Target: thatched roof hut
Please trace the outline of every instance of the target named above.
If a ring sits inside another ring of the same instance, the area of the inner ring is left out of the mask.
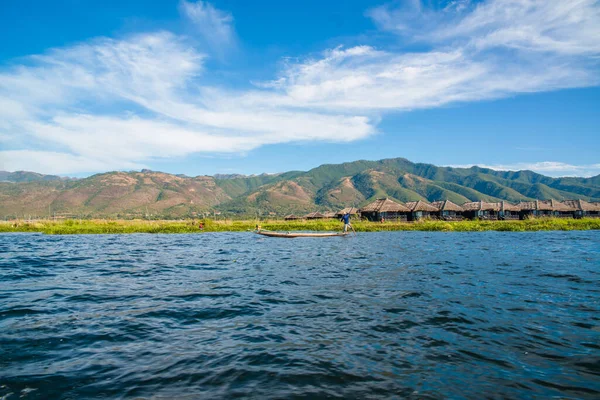
[[[521,209],[519,205],[518,204],[514,204],[506,201],[502,201],[498,203],[499,207],[499,210],[503,212],[516,212],[518,213]]]
[[[360,209],[360,213],[369,212],[406,212],[406,213],[410,212],[410,209],[403,205],[399,203],[393,201],[388,198],[381,198],[383,199],[378,199]]]
[[[574,217],[577,209],[571,204],[559,202],[553,199],[549,200],[540,200],[521,202],[519,205],[521,209],[520,214],[522,219],[526,218],[529,216],[544,216],[567,217]]]
[[[423,201],[419,200],[419,201],[406,202],[405,205],[413,212],[421,211],[422,212],[437,212],[438,210],[436,207]]]
[[[496,203],[491,204],[497,204],[498,210],[498,215],[499,219],[508,220],[516,220],[520,218],[520,211],[521,209],[519,205],[515,204],[505,201],[501,201]]]
[[[439,211],[445,211],[462,212],[463,210],[464,209],[460,206],[448,200],[443,200],[445,201],[436,201],[431,203],[431,205],[435,207]]]
[[[481,201],[477,201],[475,202],[469,202],[462,204],[461,208],[462,207],[464,211],[499,211],[500,207],[499,203],[493,203]]]
[[[371,203],[363,207],[359,211],[362,216],[375,221],[379,221],[383,219],[398,219],[405,220],[408,218],[408,214],[411,212],[409,208],[399,203],[393,201],[388,198],[381,198],[383,199],[378,199]]]
[[[498,219],[500,208],[500,203],[492,203],[481,201],[475,202],[470,202],[464,203],[461,207],[464,209],[463,213],[466,218],[475,219],[475,218],[486,219]]]
[[[336,217],[336,213],[331,211],[328,211],[323,213],[325,219],[326,218],[334,218]]]
[[[520,206],[521,211],[527,212],[528,211],[541,211],[545,212],[548,211],[552,211],[552,205],[550,202],[546,202],[538,200],[534,200],[536,201],[523,201],[519,203],[519,208]]]
[[[600,211],[600,203],[596,202],[589,202],[579,199],[577,200],[566,200],[561,203],[563,204],[574,209],[574,210],[587,211]]]
[[[600,203],[596,202],[588,202],[580,199],[578,200],[566,200],[562,202],[565,205],[574,209],[574,216],[577,218],[587,217],[596,218],[600,218]]]
[[[411,211],[410,220],[418,220],[424,218],[429,218],[438,213],[438,209],[435,207],[423,201],[419,200],[420,201],[407,202],[406,205]]]
[[[302,218],[307,219],[322,219],[326,218],[325,215],[319,212],[314,212],[307,214]]]
[[[563,203],[553,199],[545,201],[540,201],[540,203],[549,204],[553,211],[562,212],[572,212],[576,211],[576,207]]]
[[[284,220],[295,220],[302,219],[302,217],[294,215],[295,214],[289,214],[284,217]]]
[[[462,220],[464,211],[462,207],[448,200],[442,201],[437,201],[430,204],[437,209],[437,213],[441,219],[449,221]]]

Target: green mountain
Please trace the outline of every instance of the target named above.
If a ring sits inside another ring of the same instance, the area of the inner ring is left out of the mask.
[[[232,217],[276,215],[314,211],[336,210],[349,206],[361,206],[379,197],[388,197],[403,202],[420,200],[433,201],[447,199],[459,204],[470,201],[553,199],[560,200],[581,198],[590,201],[600,201],[600,176],[589,178],[552,178],[529,171],[497,171],[479,167],[465,168],[438,167],[430,164],[414,163],[402,158],[374,161],[358,161],[333,165],[323,165],[306,172],[298,171],[253,176],[227,175],[189,177],[145,170],[138,172],[111,172],[80,179],[66,179],[27,172],[1,173],[0,192],[0,218],[14,217],[60,215],[74,217],[132,217],[176,218],[219,213]]]

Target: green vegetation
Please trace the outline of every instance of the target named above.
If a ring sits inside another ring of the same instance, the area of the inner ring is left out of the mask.
[[[137,233],[191,233],[214,232],[237,232],[254,230],[256,224],[260,224],[262,228],[275,231],[293,231],[297,230],[314,231],[340,231],[343,225],[336,220],[293,221],[271,220],[259,221],[245,220],[236,221],[232,220],[216,221],[208,219],[200,221],[188,220],[184,221],[109,220],[80,220],[50,221],[44,220],[32,222],[19,221],[0,222],[0,232],[38,232],[48,234],[114,234]],[[485,231],[513,231],[588,230],[600,230],[600,219],[562,219],[542,218],[522,221],[470,221],[450,222],[429,220],[411,223],[401,222],[388,222],[384,223],[361,221],[352,222],[356,232],[399,231],[449,231],[462,232]],[[198,226],[201,221],[205,225],[202,231]]]

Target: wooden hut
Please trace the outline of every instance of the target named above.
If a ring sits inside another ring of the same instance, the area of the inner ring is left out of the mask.
[[[567,204],[565,204],[553,199],[545,201],[540,201],[540,202],[550,206],[552,209],[552,216],[559,218],[574,218],[576,210],[576,208]]]
[[[448,200],[443,201],[437,201],[430,204],[437,209],[437,214],[440,219],[447,221],[453,221],[462,220],[464,211],[462,207]]]
[[[329,219],[334,218],[336,218],[336,213],[331,211],[328,211],[323,213],[324,217],[325,218]]]
[[[526,219],[530,217],[551,217],[553,214],[552,204],[537,200],[536,200],[534,201],[519,202],[520,212],[520,219]]]
[[[499,215],[500,207],[499,203],[490,203],[482,201],[472,202],[464,203],[461,207],[464,209],[463,214],[465,218],[474,219],[497,220]]]
[[[409,221],[416,221],[425,218],[433,218],[437,217],[438,209],[432,205],[429,204],[423,201],[419,200],[420,201],[409,202],[405,203],[406,207],[412,212],[409,215]]]
[[[505,201],[502,201],[496,204],[499,204],[499,219],[506,220],[518,220],[520,217],[520,209],[519,205],[510,203]]]
[[[297,220],[302,219],[302,217],[294,215],[295,214],[289,214],[284,217],[284,220]]]
[[[326,218],[325,215],[319,212],[315,212],[307,214],[302,218],[309,220],[322,219]]]
[[[562,202],[565,205],[570,207],[574,209],[574,218],[600,218],[600,203],[594,202],[596,203],[588,202],[580,199],[578,200],[566,200]]]
[[[335,217],[340,218],[347,213],[348,213],[352,216],[357,216],[359,212],[359,209],[354,207],[347,207],[339,211],[335,214]]]
[[[407,221],[408,217],[411,212],[409,208],[399,203],[393,201],[387,198],[381,198],[383,199],[378,199],[362,208],[359,211],[362,217],[364,217],[371,221],[394,220]]]

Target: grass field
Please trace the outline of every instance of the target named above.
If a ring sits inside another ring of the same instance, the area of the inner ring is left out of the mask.
[[[20,221],[0,222],[0,232],[38,232],[48,234],[114,234],[137,233],[191,233],[214,232],[241,232],[254,230],[256,225],[260,224],[263,229],[278,231],[341,231],[343,224],[336,220],[293,221],[269,220],[259,222],[247,220],[243,221],[229,220],[221,221],[203,220],[204,230],[199,229],[198,225],[200,221],[157,221],[135,220],[81,220],[49,221],[41,220],[32,222]],[[464,221],[456,222],[434,221],[424,221],[408,223],[404,222],[388,222],[382,223],[374,222],[356,221],[351,223],[357,232],[398,231],[452,231],[461,232],[484,231],[539,231],[562,230],[600,230],[600,219],[563,219],[541,218],[521,221]]]

